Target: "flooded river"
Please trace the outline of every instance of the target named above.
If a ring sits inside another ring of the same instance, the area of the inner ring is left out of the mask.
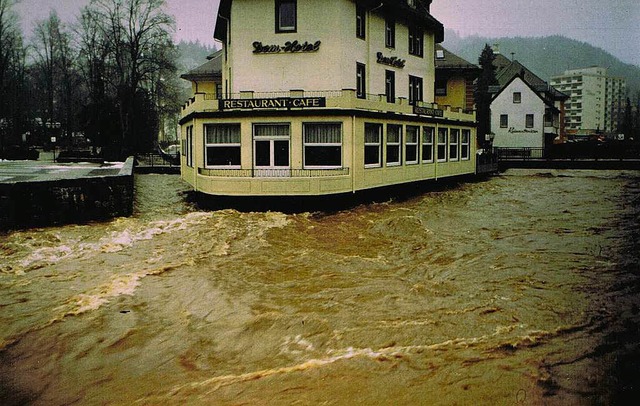
[[[631,171],[548,171],[512,170],[491,179],[433,191],[399,202],[374,203],[335,213],[244,213],[233,210],[201,211],[185,203],[186,186],[174,175],[138,175],[136,215],[104,223],[0,233],[0,403],[48,405],[79,404],[335,405],[530,404],[618,404],[637,394],[640,371],[640,173]]]

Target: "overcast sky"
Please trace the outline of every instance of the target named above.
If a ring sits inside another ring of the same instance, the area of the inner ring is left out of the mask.
[[[433,0],[432,14],[448,28],[455,30],[462,36],[475,35],[492,37],[513,36],[542,36],[559,34],[603,48],[625,62],[640,65],[640,0],[445,0]],[[203,43],[213,44],[213,32],[219,0],[167,0],[168,11],[176,17],[176,40],[198,40]],[[27,37],[31,35],[33,22],[47,18],[51,9],[56,9],[63,21],[72,22],[81,7],[90,0],[19,0],[20,4],[16,8],[20,15]]]

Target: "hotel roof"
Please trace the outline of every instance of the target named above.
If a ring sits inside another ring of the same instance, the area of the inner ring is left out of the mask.
[[[215,80],[216,78],[220,79],[222,75],[222,51],[220,50],[207,57],[208,61],[202,65],[199,66],[180,76],[180,77],[184,79],[193,81],[202,80]]]

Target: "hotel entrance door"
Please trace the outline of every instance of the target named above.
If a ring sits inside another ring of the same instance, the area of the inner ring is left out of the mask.
[[[286,177],[290,176],[290,147],[289,124],[280,124],[274,125],[270,124],[268,125],[254,125],[254,175],[260,177]]]

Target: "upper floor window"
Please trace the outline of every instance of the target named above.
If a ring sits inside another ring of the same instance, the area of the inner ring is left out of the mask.
[[[385,90],[386,98],[388,103],[395,103],[395,72],[387,70],[385,72]]]
[[[409,28],[408,44],[409,54],[414,55],[419,57],[423,57],[423,40],[424,34],[422,30],[418,28],[414,27]]]
[[[419,77],[411,76],[410,74],[409,79],[409,105],[416,105],[416,102],[419,102],[423,100],[423,79]]]
[[[521,103],[521,92],[514,92],[513,95],[513,103]]]
[[[508,126],[508,115],[506,114],[501,114],[500,117],[500,128],[507,128]]]
[[[356,67],[356,93],[357,97],[362,99],[366,98],[366,65],[357,62]]]
[[[388,48],[395,48],[395,22],[393,19],[387,18],[385,22],[385,46]]]
[[[435,95],[438,96],[446,96],[447,94],[447,86],[448,82],[446,78],[436,78],[435,83]]]
[[[276,14],[276,33],[285,32],[296,32],[297,28],[297,0],[276,0],[275,6],[276,6],[275,12]]]
[[[356,34],[357,38],[366,39],[366,10],[363,5],[357,4],[356,7]]]

